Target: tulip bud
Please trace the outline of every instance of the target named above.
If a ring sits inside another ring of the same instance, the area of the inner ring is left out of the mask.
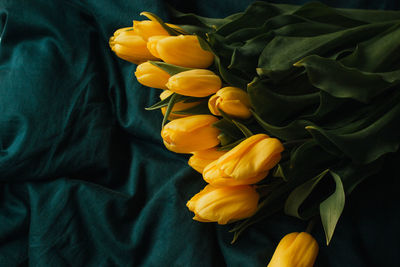
[[[287,235],[281,240],[276,249],[268,266],[269,267],[312,267],[316,259],[319,249],[318,244],[314,238],[309,234],[305,232],[297,233],[291,233]]]
[[[239,88],[233,87],[225,87],[216,92],[217,93],[210,98],[208,103],[209,109],[213,115],[221,115],[219,109],[229,115],[236,118],[245,119],[251,117],[251,113],[249,109],[251,107],[249,97],[247,93]]]
[[[148,51],[146,41],[141,37],[135,33],[132,27],[128,28],[123,28],[116,31],[109,41],[110,46],[117,56],[123,59],[133,63],[138,64],[148,60],[157,60],[157,58],[155,57]]]
[[[140,36],[146,41],[150,38],[148,37],[157,36],[161,36],[161,35],[165,36],[169,36],[168,32],[157,22],[152,21],[150,20],[138,21],[134,20],[133,23],[133,27],[136,34]]]
[[[208,183],[220,186],[232,186],[246,184],[254,184],[266,177],[270,169],[274,167],[279,161],[281,157],[280,153],[284,150],[283,146],[279,140],[275,138],[271,138],[265,134],[258,134],[250,137],[243,141],[238,145],[215,161],[206,166],[203,173],[204,180]]]
[[[193,68],[207,68],[213,63],[214,57],[212,53],[201,48],[200,44],[198,40],[197,36],[191,35],[181,35],[177,36],[170,36],[162,39],[157,42],[157,53],[163,61],[167,63],[184,67]]]
[[[187,96],[200,97],[205,97],[210,95],[218,91],[221,87],[222,83],[220,77],[216,75],[212,71],[203,69],[194,69],[192,70],[184,71],[174,75],[170,77],[166,85],[168,89],[179,94]]]
[[[174,120],[165,125],[161,132],[161,135],[164,141],[165,146],[170,150],[177,153],[190,153],[196,151],[208,149],[216,146],[220,143],[218,139],[219,130],[211,125],[219,120],[211,115],[196,115],[182,118]]]
[[[215,148],[193,152],[193,154],[189,159],[188,164],[194,169],[200,173],[203,173],[203,171],[206,166],[226,153],[226,151],[220,151]]]
[[[148,38],[147,47],[147,48],[154,57],[160,58],[160,56],[157,51],[157,47],[158,41],[159,41],[167,37],[168,36],[157,35],[159,36],[153,36]]]
[[[175,103],[168,118],[169,120],[173,120],[179,118],[191,116],[191,115],[178,114],[174,114],[174,112],[181,111],[188,109],[195,106],[199,104],[201,102],[190,102],[186,103],[183,101],[181,102],[179,102]],[[164,90],[160,95],[160,99],[163,100],[170,96],[173,92],[169,90]],[[165,115],[166,109],[166,107],[162,107],[161,110],[163,115]]]
[[[137,66],[136,70],[135,75],[139,83],[149,87],[163,89],[167,89],[166,84],[170,76],[169,74],[160,68],[154,65],[149,62],[145,62]]]
[[[188,209],[196,214],[192,219],[202,222],[218,222],[218,224],[226,224],[238,220],[250,217],[256,212],[259,199],[259,195],[253,187],[246,185],[231,187],[216,187],[208,184],[204,189],[190,199],[187,203]]]

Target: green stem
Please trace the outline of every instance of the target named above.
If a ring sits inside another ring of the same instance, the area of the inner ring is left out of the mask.
[[[166,109],[162,123],[161,128],[163,128],[166,123],[171,112],[176,100],[177,94],[175,93],[174,92],[171,96],[170,101],[169,99],[168,105]]]
[[[306,232],[310,234],[311,234],[312,231],[315,225],[316,224],[317,216],[316,216],[312,218],[309,222],[307,227],[305,231]]]

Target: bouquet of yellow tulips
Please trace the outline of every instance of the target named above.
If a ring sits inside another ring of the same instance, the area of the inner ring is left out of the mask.
[[[313,220],[319,215],[329,244],[345,203],[345,199],[362,180],[379,172],[383,161],[397,152],[400,142],[400,133],[395,129],[400,120],[400,64],[398,51],[400,12],[394,12],[335,9],[316,3],[299,6],[269,4],[265,2],[254,2],[246,11],[221,19],[212,19],[173,11],[175,24],[167,24],[154,14],[142,12],[149,20],[133,21],[133,27],[118,29],[110,39],[110,46],[117,56],[138,65],[135,74],[139,83],[149,87],[161,89],[160,100],[147,110],[161,109],[164,118],[161,127],[161,136],[167,149],[173,152],[191,154],[188,164],[203,176],[208,185],[186,203],[188,208],[194,215],[193,220],[223,224],[235,222],[234,241],[245,228],[265,217],[281,211],[304,220]],[[283,238],[269,266],[312,266],[318,251],[316,241],[307,233],[292,233]],[[302,257],[293,257],[297,253],[309,255]]]

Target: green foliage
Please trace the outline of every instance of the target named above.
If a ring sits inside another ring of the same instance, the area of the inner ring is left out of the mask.
[[[344,207],[345,196],[351,193],[358,184],[371,175],[379,172],[384,158],[389,158],[398,151],[400,144],[400,132],[396,129],[400,122],[400,23],[400,12],[390,11],[335,9],[316,2],[306,4],[302,6],[271,4],[264,2],[255,2],[243,12],[223,19],[209,19],[190,14],[178,14],[176,19],[188,29],[195,29],[194,33],[198,34],[202,47],[215,55],[215,69],[226,84],[247,90],[252,106],[253,120],[238,123],[226,116],[214,125],[221,130],[222,147],[228,149],[251,133],[264,132],[283,141],[286,150],[278,169],[267,178],[280,177],[284,178],[262,199],[259,210],[253,217],[238,223],[234,229],[234,241],[246,227],[282,209],[288,214],[303,219],[307,219],[319,213],[329,243]],[[313,189],[323,187],[319,194]]]

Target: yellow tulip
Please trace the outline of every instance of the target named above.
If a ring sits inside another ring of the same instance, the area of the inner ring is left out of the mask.
[[[248,94],[244,91],[239,88],[235,87],[225,87],[217,91],[217,93],[210,98],[208,103],[209,109],[213,115],[221,115],[219,109],[235,118],[246,119],[252,116],[249,108],[251,107],[250,100]]]
[[[157,36],[161,36],[161,35],[165,36],[169,36],[168,32],[157,22],[155,22],[150,20],[138,21],[134,20],[133,23],[133,27],[136,34],[140,36],[146,41],[150,38],[148,37]],[[171,26],[173,25],[168,25]]]
[[[194,169],[200,173],[203,173],[204,168],[209,164],[214,161],[216,160],[227,152],[228,151],[220,151],[215,148],[193,152],[193,154],[189,159],[188,164]]]
[[[115,31],[114,35],[110,38],[109,43],[110,48],[114,51],[117,56],[132,63],[139,64],[145,61],[150,60],[156,60],[158,59],[151,54],[147,48],[147,44],[145,40],[134,32],[133,27],[123,28]]]
[[[145,62],[137,66],[136,70],[135,75],[139,83],[149,87],[163,89],[167,89],[166,84],[170,76],[169,74],[160,68],[154,65],[149,62]]]
[[[147,48],[154,57],[160,58],[160,56],[157,51],[157,47],[158,41],[167,37],[167,36],[160,35],[156,35],[156,36],[149,37],[148,40],[147,44]]]
[[[184,67],[193,68],[207,68],[213,63],[214,57],[212,53],[208,51],[202,49],[199,43],[197,36],[191,35],[181,35],[177,36],[171,36],[158,40],[156,49],[159,56],[163,61],[167,63]]]
[[[179,102],[175,103],[170,114],[168,118],[169,120],[173,120],[179,118],[190,116],[192,115],[174,114],[174,112],[179,111],[180,111],[196,106],[201,102],[192,102],[186,103],[182,101],[183,102]],[[165,99],[173,93],[173,92],[169,90],[164,90],[160,95],[160,99],[163,100]],[[161,110],[163,115],[165,115],[166,109],[166,107],[162,107]]]
[[[314,238],[309,234],[305,232],[297,233],[291,233],[287,235],[281,240],[276,249],[268,266],[269,267],[312,267],[316,259],[319,249],[318,244]]]
[[[221,88],[222,83],[220,78],[213,72],[209,70],[201,69],[194,69],[192,70],[184,71],[174,75],[170,77],[166,85],[168,89],[179,94],[187,96],[200,97],[205,97],[215,93]]]
[[[246,185],[230,187],[216,187],[208,184],[204,189],[191,198],[187,203],[188,209],[196,214],[192,219],[202,222],[216,222],[219,224],[225,224],[249,217],[255,213],[257,209],[259,199],[259,195],[253,187]]]
[[[208,149],[217,146],[219,142],[218,138],[219,130],[211,125],[219,120],[211,115],[194,115],[188,117],[180,118],[167,123],[161,131],[161,135],[164,141],[165,146],[170,150],[177,153],[190,153],[195,151]]]
[[[220,186],[230,186],[246,184],[254,184],[266,177],[270,169],[274,167],[279,161],[281,157],[280,153],[284,150],[283,146],[279,140],[275,138],[271,138],[265,134],[259,134],[249,137],[217,160],[206,166],[203,173],[204,180],[209,183]]]

